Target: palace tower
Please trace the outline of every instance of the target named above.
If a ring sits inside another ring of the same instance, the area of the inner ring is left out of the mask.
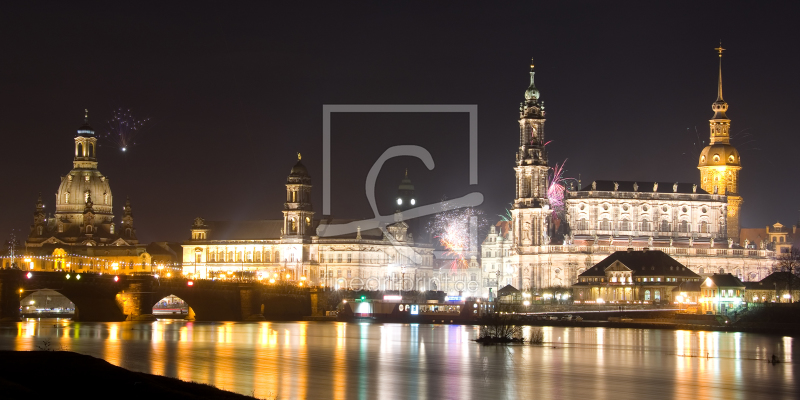
[[[729,105],[723,100],[721,70],[721,57],[724,50],[721,46],[715,49],[719,55],[719,68],[718,95],[717,99],[711,106],[715,114],[710,121],[710,140],[709,145],[705,147],[701,153],[698,166],[701,174],[701,188],[711,194],[727,195],[727,212],[726,225],[727,237],[737,242],[740,228],[739,217],[740,208],[743,201],[738,189],[738,175],[741,168],[739,152],[730,143],[730,121],[726,114]]]

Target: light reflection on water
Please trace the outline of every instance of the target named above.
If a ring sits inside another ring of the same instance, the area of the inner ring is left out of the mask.
[[[476,326],[397,324],[358,324],[303,322],[203,323],[165,320],[152,323],[79,323],[50,320],[0,325],[0,350],[35,350],[47,338],[55,349],[62,348],[103,358],[128,369],[211,384],[226,389],[260,397],[349,399],[430,398],[444,399],[545,397],[588,398],[797,398],[800,371],[793,362],[799,342],[791,337],[721,332],[543,327],[545,345],[482,346],[470,341],[479,334]],[[784,362],[775,366],[766,362],[774,354]],[[524,328],[525,336],[530,337],[530,327]]]

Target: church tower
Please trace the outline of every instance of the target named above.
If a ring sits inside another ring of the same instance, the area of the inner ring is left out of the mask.
[[[283,212],[284,216],[283,233],[283,238],[308,238],[314,234],[312,227],[313,217],[314,213],[312,209],[311,198],[311,179],[306,168],[302,163],[300,153],[298,153],[298,161],[291,170],[286,184],[287,194],[286,201]]]
[[[398,188],[396,203],[396,211],[401,212],[411,208],[415,206],[416,202],[414,194],[414,187],[411,181],[408,176],[408,171],[406,168],[404,177],[401,182]]]
[[[512,211],[515,246],[522,246],[532,245],[536,246],[549,243],[547,215],[549,208],[547,193],[548,185],[547,177],[549,168],[545,146],[544,133],[545,115],[543,102],[539,100],[540,94],[534,83],[534,64],[530,65],[530,83],[524,95],[525,100],[521,103],[519,124],[520,128],[520,137],[519,150],[516,155],[516,194]]]
[[[710,140],[709,145],[705,147],[701,153],[698,166],[701,174],[701,188],[712,194],[727,195],[727,207],[726,232],[721,232],[738,243],[739,233],[739,212],[743,201],[738,189],[738,175],[741,168],[739,152],[730,144],[730,121],[726,114],[729,105],[724,101],[722,92],[721,59],[724,50],[721,46],[716,49],[719,56],[719,68],[718,95],[717,99],[712,105],[714,115],[710,122]]]

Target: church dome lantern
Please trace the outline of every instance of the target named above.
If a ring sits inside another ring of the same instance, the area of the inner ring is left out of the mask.
[[[90,137],[95,137],[95,131],[88,121],[88,109],[85,109],[85,115],[84,122],[77,130],[77,136]]]
[[[297,163],[293,166],[287,179],[287,183],[294,184],[311,184],[311,179],[307,169],[301,161],[301,156],[298,152],[298,159]]]

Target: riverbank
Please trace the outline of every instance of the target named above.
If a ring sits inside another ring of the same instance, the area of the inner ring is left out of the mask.
[[[0,391],[2,399],[17,399],[26,400],[42,398],[62,398],[74,396],[84,398],[104,398],[146,400],[159,399],[252,399],[254,398],[222,390],[209,385],[192,382],[187,382],[172,378],[131,371],[111,364],[101,359],[72,352],[56,351],[0,351]]]

